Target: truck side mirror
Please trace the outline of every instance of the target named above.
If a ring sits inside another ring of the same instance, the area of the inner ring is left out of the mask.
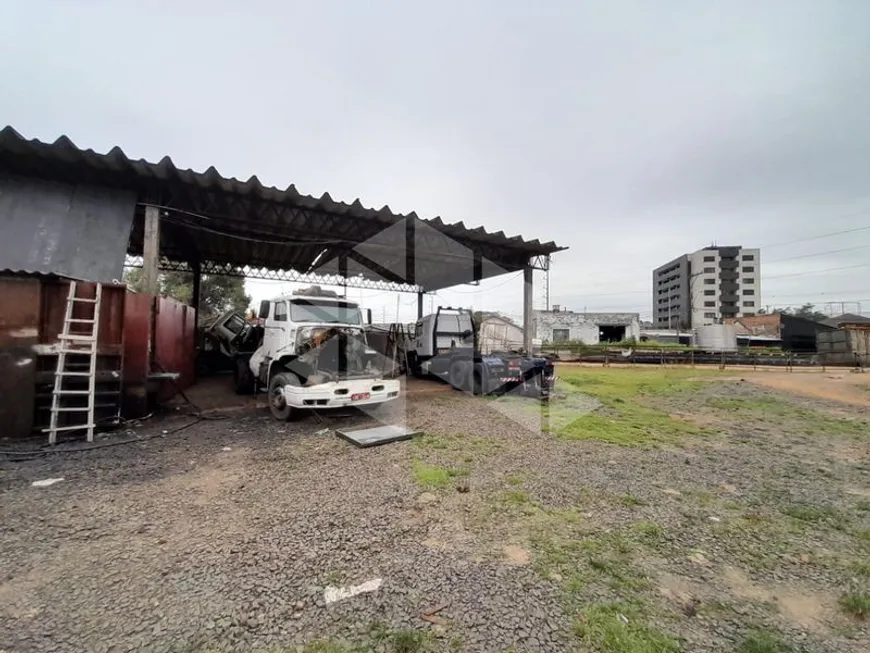
[[[369,308],[366,309],[367,317],[367,324],[370,325],[372,324],[372,310]]]

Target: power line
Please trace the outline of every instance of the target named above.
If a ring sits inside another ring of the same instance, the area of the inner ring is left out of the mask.
[[[522,275],[524,271],[519,271],[501,283],[494,286],[488,287],[483,290],[488,291],[494,289],[507,284]],[[461,290],[443,289],[438,292],[446,292],[446,291],[459,293],[460,294],[473,294],[478,293],[482,291],[481,289],[473,290]]]
[[[870,244],[863,245],[826,251],[789,257],[766,262],[767,265],[782,262],[804,258],[819,256],[863,249],[870,247]]]
[[[775,279],[798,276],[803,276],[828,272],[859,268],[870,266],[869,262],[864,264],[859,264],[832,268],[794,273],[778,275],[772,275],[768,276],[764,275],[761,278],[763,282],[771,279]]]

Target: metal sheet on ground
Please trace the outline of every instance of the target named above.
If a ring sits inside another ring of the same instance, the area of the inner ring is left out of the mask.
[[[403,426],[395,425],[381,425],[381,426],[362,429],[350,430],[336,430],[336,434],[340,437],[362,448],[380,445],[410,439],[421,432]]]

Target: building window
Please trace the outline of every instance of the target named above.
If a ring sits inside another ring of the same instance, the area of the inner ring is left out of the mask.
[[[741,270],[745,273],[754,273],[755,269],[754,266],[744,266]]]
[[[703,270],[704,273],[715,273],[715,268],[713,267],[705,267]]]
[[[274,321],[287,321],[287,303],[283,301],[279,301],[274,303]]]
[[[714,319],[716,315],[714,312],[706,312],[705,314],[704,312],[704,317],[710,319]]]
[[[553,329],[553,342],[567,342],[569,339],[569,329]]]
[[[754,301],[744,301],[743,304],[744,307],[754,307],[755,305]]]
[[[746,289],[742,291],[742,294],[745,296],[754,296],[754,289]]]
[[[716,280],[714,279],[705,279],[704,282],[707,285],[711,285],[715,284]]]
[[[754,255],[743,255],[742,258],[743,261],[754,261]]]
[[[743,284],[751,285],[755,283],[755,282],[754,278],[746,278],[744,279],[743,280]]]
[[[715,307],[715,302],[713,301],[705,301],[704,304],[705,307]]]
[[[707,296],[715,296],[716,291],[714,290],[704,290],[704,295]]]
[[[713,256],[705,256],[703,259],[704,262],[715,262],[715,257]]]

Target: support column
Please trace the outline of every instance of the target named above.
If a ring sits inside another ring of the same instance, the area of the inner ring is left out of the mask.
[[[194,261],[190,263],[192,274],[192,293],[191,306],[195,309],[198,315],[200,306],[201,294],[201,265],[199,261]]]
[[[160,257],[159,249],[160,235],[159,208],[152,206],[145,206],[143,249],[143,292],[156,294],[160,291],[158,266]]]
[[[523,270],[524,287],[523,294],[523,346],[528,356],[532,353],[532,342],[534,334],[533,317],[533,268],[527,264]]]
[[[424,292],[417,292],[417,317],[418,319],[422,318],[423,314],[423,310]]]

